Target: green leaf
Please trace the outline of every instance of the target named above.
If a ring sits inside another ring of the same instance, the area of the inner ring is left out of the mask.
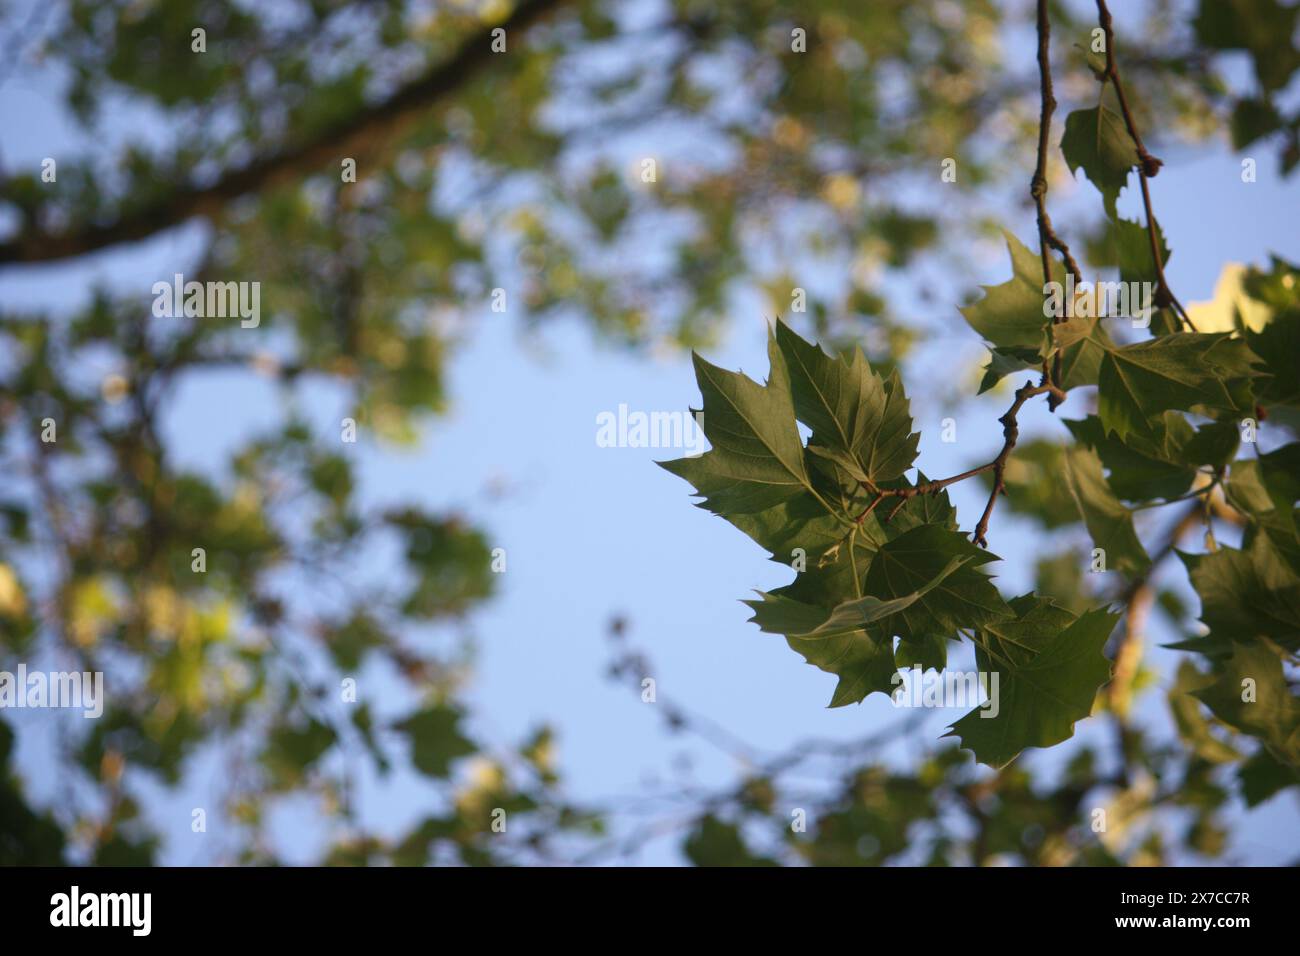
[[[1200,620],[1210,628],[1211,635],[1237,642],[1248,642],[1262,635],[1290,650],[1300,649],[1300,578],[1270,543],[1267,535],[1256,535],[1245,550],[1223,547],[1209,554],[1199,555],[1180,553],[1201,603]]]
[[[1278,130],[1284,126],[1285,121],[1273,102],[1263,98],[1248,97],[1237,101],[1234,105],[1231,121],[1232,140],[1234,149],[1242,150],[1253,143]]]
[[[1066,390],[1097,384],[1100,365],[1105,352],[1114,346],[1099,318],[1076,317],[1052,326],[1054,341],[1061,353],[1061,384]]]
[[[900,477],[911,467],[917,456],[920,435],[912,431],[913,422],[910,413],[910,405],[898,369],[894,368],[884,380],[886,399],[885,408],[878,412],[872,410],[865,416],[867,424],[857,448],[859,459],[866,463],[868,476],[877,484]],[[862,367],[867,364],[860,353]]]
[[[909,670],[918,665],[923,671],[931,669],[941,671],[946,667],[948,638],[944,635],[934,634],[918,640],[900,640],[895,651],[895,665],[902,670]]]
[[[1295,539],[1297,526],[1294,506],[1300,497],[1300,443],[1291,443],[1269,453],[1233,463],[1228,481],[1227,494],[1232,504],[1251,516],[1259,527],[1272,537],[1276,547],[1280,536],[1282,551],[1292,550],[1284,539]]]
[[[1150,420],[1167,410],[1194,410],[1200,408],[1245,416],[1254,411],[1249,382],[1251,354],[1245,343],[1227,333],[1182,333],[1108,350],[1102,360],[1099,376],[1098,414],[1104,428],[1122,441],[1133,432],[1151,439],[1156,431]]]
[[[660,463],[666,470],[688,481],[705,500],[696,505],[723,517],[771,553],[773,559],[789,565],[793,548],[803,548],[809,559],[814,558],[842,539],[845,532],[844,523],[826,510],[825,504],[810,492],[802,492],[759,510],[745,510],[746,501],[735,494],[736,481],[724,456],[714,456],[711,451],[701,456]],[[743,510],[730,510],[730,505],[737,505]]]
[[[789,646],[804,657],[806,662],[822,670],[840,677],[828,706],[834,708],[860,702],[869,694],[877,691],[888,694],[895,688],[894,677],[897,672],[892,640],[867,631],[860,631],[828,638],[786,638]]]
[[[262,759],[279,784],[286,786],[295,786],[309,768],[319,760],[338,740],[336,732],[328,725],[312,717],[303,724],[283,724],[276,727],[269,735],[267,747]]]
[[[1062,628],[1060,624],[1073,616],[1038,597],[1026,596],[1011,602],[1019,614],[1020,627],[1003,627],[1004,637],[990,632],[983,639],[996,650],[993,657],[984,649],[976,650],[980,668],[998,674],[996,716],[987,716],[994,708],[978,707],[952,725],[948,735],[960,738],[962,746],[972,750],[979,761],[997,769],[1009,764],[1025,747],[1048,747],[1071,737],[1075,722],[1090,715],[1097,690],[1110,679],[1110,664],[1101,652],[1120,615],[1101,610],[1088,611]]]
[[[863,629],[867,624],[898,611],[915,600],[914,595],[887,603],[868,597],[845,602],[830,610],[818,605],[801,602],[780,593],[759,591],[760,601],[746,600],[742,602],[754,610],[754,616],[749,620],[766,633],[787,636],[827,638]]]
[[[1225,486],[1225,494],[1230,504],[1244,513],[1257,517],[1273,510],[1274,506],[1271,496],[1264,483],[1258,460],[1245,459],[1233,463]]]
[[[1221,467],[1232,460],[1239,445],[1238,425],[1233,421],[1212,422],[1193,430],[1182,413],[1167,411],[1148,422],[1149,435],[1131,434],[1122,441],[1105,433],[1098,418],[1091,416],[1081,421],[1064,421],[1079,442],[1096,451],[1110,473],[1109,482],[1115,493],[1124,499],[1138,501],[1177,497],[1190,489],[1199,466]]]
[[[1300,308],[1300,266],[1292,263],[1275,255],[1271,255],[1269,271],[1252,267],[1239,275],[1241,291],[1256,305],[1262,306],[1262,309],[1246,307],[1251,317],[1243,316],[1244,323],[1248,328],[1260,329],[1268,323],[1269,313],[1277,314]]]
[[[1289,767],[1278,761],[1266,748],[1262,748],[1240,767],[1238,774],[1243,799],[1247,806],[1252,808],[1261,804],[1288,786],[1300,786],[1300,768]]]
[[[809,451],[826,456],[842,466],[855,479],[877,484],[899,478],[910,468],[916,457],[919,435],[913,433],[908,401],[896,373],[886,381],[870,369],[862,352],[854,349],[851,359],[832,358],[814,344],[805,341],[782,322],[776,322],[775,340],[788,368],[796,416],[812,430]]]
[[[1202,2],[1193,23],[1198,40],[1207,48],[1219,50],[1244,50],[1250,53],[1257,79],[1264,91],[1282,90],[1295,70],[1300,67],[1300,53],[1292,44],[1300,8],[1277,0],[1217,0],[1217,2]]]
[[[1182,461],[1188,464],[1198,466],[1206,465],[1218,468],[1226,465],[1234,459],[1240,445],[1240,427],[1238,422],[1230,420],[1213,422],[1198,427],[1194,435],[1178,452]]]
[[[1246,329],[1246,339],[1253,353],[1260,358],[1261,368],[1254,387],[1260,402],[1267,407],[1278,405],[1300,408],[1300,309],[1292,309],[1277,315],[1258,332]]]
[[[1195,468],[1181,463],[1183,446],[1193,438],[1193,432],[1183,416],[1175,412],[1168,412],[1150,423],[1153,438],[1148,439],[1138,434],[1129,435],[1123,442],[1106,433],[1096,415],[1080,420],[1063,420],[1078,443],[1097,452],[1103,465],[1110,473],[1108,482],[1115,494],[1124,500],[1139,501],[1178,497],[1190,488],[1195,477]]]
[[[985,297],[961,310],[968,323],[990,343],[991,353],[979,390],[981,394],[994,386],[1002,377],[1023,370],[1036,370],[1053,348],[1061,347],[1062,369],[1061,382],[1065,389],[1095,384],[1102,355],[1111,345],[1110,337],[1097,319],[1078,318],[1054,325],[1048,312],[1040,257],[1008,233],[1004,233],[1013,266],[1013,278],[999,286],[985,287]],[[1053,281],[1061,284],[1064,295],[1064,268],[1054,256],[1050,261]]]
[[[1073,112],[1066,119],[1064,133],[1060,145],[1070,171],[1075,174],[1080,167],[1102,194],[1107,215],[1112,219],[1116,218],[1116,203],[1119,193],[1126,184],[1129,173],[1138,162],[1136,146],[1121,117],[1102,106]]]
[[[1076,318],[1051,326],[1052,342],[1061,349],[1061,385],[1067,390],[1096,384],[1101,361],[1106,350],[1112,346],[1112,341],[1099,320],[1095,318]],[[985,367],[978,394],[982,394],[992,388],[1005,376],[1020,371],[1040,371],[1043,358],[1035,351],[1022,348],[991,348],[989,364]]]
[[[1049,328],[1052,320],[1044,311],[1046,302],[1041,259],[1011,234],[1004,232],[1013,270],[1013,277],[1002,285],[984,287],[985,297],[959,310],[967,321],[990,344],[1004,350],[1021,349],[1033,352],[1040,360],[1050,352]],[[1054,258],[1051,265],[1053,281],[1064,282],[1064,269]],[[1019,358],[1024,352],[1012,352],[1010,356]]]
[[[1120,282],[1128,289],[1137,293],[1139,306],[1134,306],[1131,294],[1127,315],[1135,319],[1146,319],[1145,323],[1135,323],[1135,327],[1147,327],[1156,336],[1173,334],[1181,330],[1180,319],[1170,307],[1158,308],[1154,305],[1160,272],[1151,251],[1151,244],[1147,228],[1142,223],[1121,219],[1115,222],[1113,231]],[[1161,265],[1166,267],[1172,254],[1165,241],[1164,235],[1157,221],[1156,230]],[[1143,302],[1147,308],[1143,311]]]
[[[435,705],[414,713],[394,725],[392,729],[407,736],[410,742],[412,763],[418,771],[428,776],[442,778],[448,775],[453,761],[477,752],[474,743],[461,734],[459,728],[462,712],[457,708],[441,705]]]
[[[990,358],[983,375],[977,394],[982,394],[995,387],[1003,377],[1020,371],[1041,369],[1041,355],[1034,349],[1011,347],[992,347],[990,351]]]
[[[933,635],[954,636],[959,628],[977,628],[1014,615],[987,575],[978,570],[978,566],[998,560],[997,556],[972,544],[963,534],[934,525],[922,525],[883,545],[876,554],[866,574],[865,592],[880,599],[889,600],[920,592],[920,598],[876,628],[888,627],[890,633],[910,641],[920,641]],[[964,559],[961,567],[947,573],[952,560]],[[922,590],[937,578],[941,579],[932,589]]]
[[[912,495],[884,526],[879,523],[879,512],[871,514],[863,523],[861,533],[877,548],[887,541],[896,539],[905,533],[923,525],[933,525],[953,531],[957,530],[956,512],[951,503],[948,493],[944,490],[937,494]],[[894,483],[892,487],[902,488],[926,485],[930,480],[924,472],[918,469],[916,483],[904,482]],[[886,503],[881,505],[881,509],[892,506]]]
[[[943,582],[971,558],[965,555],[953,558],[930,580],[907,594],[885,601],[869,596],[844,601],[831,610],[791,598],[792,587],[768,594],[760,592],[761,601],[744,601],[754,612],[753,620],[764,632],[785,635],[789,645],[809,663],[840,678],[829,706],[836,707],[859,702],[874,690],[889,694],[893,690],[896,668],[892,639],[887,619],[910,607]]]
[[[1220,665],[1218,680],[1210,686],[1194,693],[1219,719],[1243,732],[1260,739],[1276,759],[1292,767],[1300,766],[1300,703],[1291,693],[1279,657],[1260,643],[1236,646],[1231,658]]]
[[[1222,726],[1207,718],[1194,695],[1214,681],[1211,677],[1198,671],[1190,660],[1183,660],[1179,665],[1175,683],[1168,695],[1168,704],[1179,735],[1183,742],[1202,759],[1214,764],[1235,763],[1241,759],[1241,754],[1229,744],[1215,735],[1213,728]]]
[[[1071,548],[1056,554],[1038,558],[1035,564],[1034,592],[1048,598],[1073,613],[1079,613],[1090,608],[1093,600],[1084,583],[1086,561],[1081,553]]]
[[[1300,443],[1292,443],[1258,457],[1261,478],[1274,506],[1274,510],[1282,527],[1296,528],[1294,513],[1296,504],[1300,497]]]
[[[1150,237],[1146,226],[1141,223],[1119,218],[1112,225],[1112,235],[1114,240],[1120,281],[1126,283],[1143,283],[1158,284],[1159,274],[1151,250]],[[1162,264],[1167,267],[1171,255],[1162,230],[1157,222],[1156,233]]]
[[[1134,530],[1132,512],[1115,497],[1103,476],[1101,462],[1096,453],[1089,449],[1074,447],[1065,455],[1065,472],[1072,496],[1096,547],[1105,551],[1107,567],[1131,574],[1141,573],[1150,565],[1150,560]]]
[[[1104,82],[1107,76],[1108,67],[1105,55],[1094,51],[1090,48],[1076,43],[1074,47],[1081,52],[1084,61],[1096,80]]]
[[[1051,599],[1030,593],[1015,597],[1008,603],[1013,612],[1012,617],[995,622],[982,629],[981,635],[994,637],[994,646],[999,657],[1015,665],[1028,664],[1039,651],[1039,646],[1044,640],[1070,626],[1078,617]]]
[[[669,471],[702,480],[696,489],[706,497],[706,507],[715,512],[761,512],[813,487],[806,467],[804,449],[797,428],[789,380],[784,361],[773,340],[768,344],[771,369],[767,386],[761,386],[741,373],[728,372],[693,354],[698,383],[703,397],[703,429],[713,447],[694,465],[691,458],[659,463]]]
[[[791,584],[777,589],[771,593],[829,610],[844,602],[861,596],[861,579],[875,554],[875,546],[865,541],[862,532],[844,535],[838,543],[814,561],[810,559],[805,570],[799,573]]]
[[[1061,480],[1064,450],[1058,440],[1036,439],[1018,444],[1006,463],[1003,477],[1007,492],[1005,504],[998,505],[1019,514],[1029,515],[1049,529],[1077,523],[1079,519],[1069,489]],[[990,471],[978,476],[986,494],[991,493],[994,479]]]
[[[764,632],[803,638],[827,638],[861,630],[905,609],[970,560],[969,556],[954,557],[931,581],[903,596],[884,601],[870,595],[843,602],[829,611],[816,605],[806,604],[780,594],[759,592],[761,600],[743,602],[756,612],[752,620]]]

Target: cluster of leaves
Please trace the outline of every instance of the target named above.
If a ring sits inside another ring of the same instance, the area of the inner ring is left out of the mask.
[[[1001,673],[1001,704],[996,717],[982,716],[978,706],[952,729],[984,763],[1002,767],[1028,746],[1049,746],[1070,737],[1075,721],[1089,715],[1096,692],[1110,674],[1101,650],[1118,618],[1100,608],[1079,615],[1031,593],[1006,601],[981,568],[998,557],[972,544],[959,530],[946,491],[931,491],[923,473],[912,484],[903,475],[913,467],[919,436],[913,432],[907,397],[896,372],[886,380],[873,372],[860,352],[834,359],[778,322],[770,343],[771,372],[765,386],[695,358],[703,402],[703,426],[712,446],[703,456],[666,463],[666,468],[691,482],[703,498],[701,505],[732,522],[770,552],[772,559],[802,567],[793,583],[750,603],[761,630],[781,635],[810,663],[839,677],[831,707],[860,702],[871,692],[894,693],[899,687],[898,667],[945,668],[949,641],[965,637],[974,644],[981,670]],[[799,438],[799,421],[811,430],[807,445]],[[893,497],[887,513],[876,506]]]
[[[1296,268],[1277,259],[1271,272],[1250,272],[1242,292],[1256,302],[1249,327],[1237,309],[1202,331],[1180,331],[1190,320],[1168,293],[1161,265],[1170,255],[1154,219],[1143,225],[1118,218],[1115,200],[1143,160],[1125,119],[1100,105],[1068,116],[1061,148],[1070,170],[1082,169],[1103,195],[1121,279],[1157,289],[1151,308],[1109,319],[1101,284],[1065,284],[1067,269],[1053,258],[1049,266],[1008,234],[1013,276],[962,311],[992,350],[982,391],[1021,369],[1042,373],[1043,385],[1024,384],[1003,421],[1007,444],[996,461],[949,479],[908,478],[918,447],[899,374],[877,375],[859,351],[834,359],[778,322],[769,343],[771,368],[766,386],[695,358],[710,452],[664,465],[693,484],[705,508],[729,520],[798,574],[793,583],[750,603],[761,631],[781,635],[809,662],[840,677],[830,706],[859,702],[872,692],[893,693],[901,666],[945,669],[949,640],[969,639],[980,670],[1001,674],[1001,709],[995,718],[973,710],[950,730],[984,763],[1002,768],[1028,746],[1049,746],[1067,738],[1112,676],[1103,649],[1121,615],[1043,590],[1005,600],[981,568],[998,558],[959,533],[945,487],[979,473],[993,476],[991,499],[974,537],[980,541],[1017,437],[1016,414],[1027,397],[1094,387],[1096,414],[1066,422],[1074,440],[1068,447],[1039,446],[1039,460],[1054,460],[1034,500],[1046,522],[1061,524],[1059,473],[1094,546],[1092,570],[1119,570],[1132,584],[1109,597],[1129,613],[1154,564],[1134,525],[1134,512],[1190,498],[1205,515],[1207,554],[1182,554],[1210,633],[1177,645],[1204,656],[1209,669],[1181,671],[1179,693],[1196,696],[1220,723],[1259,742],[1241,777],[1250,780],[1253,801],[1296,781],[1300,753],[1300,705],[1286,672],[1297,651],[1300,543],[1295,516],[1300,490],[1300,443],[1260,453],[1258,437],[1293,434],[1299,365],[1300,290]],[[1216,502],[1242,530],[1241,548],[1220,547],[1211,527]],[[1178,704],[1180,723],[1211,738],[1205,715]],[[1052,314],[1047,278],[1067,289]],[[1237,458],[1243,434],[1253,456]]]
[[[1048,280],[1067,285],[1070,256],[1040,258],[1007,233],[1013,277],[961,311],[992,352],[979,392],[1028,369],[1063,391],[1086,387],[1094,412],[1064,423],[1073,442],[1045,438],[1021,447],[1001,468],[975,469],[994,498],[1005,489],[1011,508],[1056,531],[1081,524],[1094,551],[1070,550],[1039,560],[1036,592],[1004,602],[976,567],[994,559],[957,536],[943,482],[904,478],[916,450],[898,377],[874,377],[858,353],[836,361],[778,324],[767,388],[696,361],[713,448],[704,458],[665,465],[697,486],[704,502],[798,571],[794,583],[750,604],[762,631],[783,635],[807,660],[840,676],[832,707],[891,690],[897,666],[944,667],[947,641],[958,635],[973,641],[979,666],[1007,676],[1006,719],[967,715],[952,730],[980,761],[1003,769],[993,776],[974,776],[956,751],[940,752],[908,774],[892,762],[866,760],[814,796],[781,776],[810,750],[802,745],[737,790],[707,802],[682,846],[693,862],[707,865],[1021,862],[1028,865],[1167,863],[1174,852],[1219,858],[1229,842],[1222,814],[1235,800],[1253,808],[1300,782],[1300,700],[1295,675],[1300,576],[1296,560],[1300,462],[1296,412],[1300,366],[1300,272],[1279,258],[1267,270],[1227,268],[1214,303],[1197,310],[1196,326],[1170,293],[1162,270],[1171,253],[1147,200],[1147,223],[1120,218],[1116,201],[1137,169],[1154,176],[1102,57],[1087,60],[1102,87],[1099,103],[1068,116],[1060,146],[1070,172],[1082,170],[1102,194],[1106,227],[1089,248],[1121,281],[1157,289],[1151,308],[1106,323],[1103,287],[1080,283],[1055,322],[1044,313]],[[1300,160],[1295,119],[1285,119],[1274,99],[1300,64],[1293,43],[1296,8],[1273,2],[1204,0],[1193,23],[1198,39],[1209,49],[1243,49],[1252,54],[1261,94],[1231,102],[1233,139],[1239,148],[1267,135],[1280,140],[1284,174]],[[1176,629],[1193,632],[1171,647],[1188,653],[1164,693],[1179,739],[1161,743],[1128,721],[1132,696],[1155,685],[1154,675],[1136,662],[1158,563],[1174,552],[1181,558],[1201,607],[1199,629],[1173,585],[1154,601]],[[1101,708],[1110,710],[1120,729],[1117,774],[1090,747],[1077,751],[1051,789],[1033,785],[1024,762],[1008,765],[1022,747],[1063,740],[1075,719]],[[1084,568],[1099,570],[1098,557],[1126,582],[1104,595],[1128,618],[1108,662],[1099,654],[1117,616],[1100,609]],[[1140,513],[1183,500],[1191,501],[1159,550],[1148,553]],[[1188,529],[1204,522],[1205,553],[1177,550]],[[1240,535],[1237,548],[1219,544],[1225,528]],[[790,813],[806,817],[807,837],[791,826]],[[801,449],[795,420],[811,432]],[[881,522],[877,504],[898,502]],[[1186,821],[1176,836],[1167,823]]]
[[[958,536],[945,493],[907,498],[888,523],[862,513],[864,480],[879,479],[878,489],[933,485],[923,474],[886,483],[875,465],[901,446],[905,464],[916,454],[905,407],[896,410],[900,431],[857,426],[855,415],[880,425],[897,377],[873,382],[860,356],[834,360],[778,324],[772,350],[773,372],[766,388],[697,360],[708,426],[710,402],[716,412],[710,453],[664,466],[695,484],[708,508],[727,518],[787,564],[809,561],[793,584],[750,603],[761,630],[782,635],[809,661],[840,676],[831,706],[860,700],[873,689],[888,693],[896,666],[942,667],[945,640],[963,632],[975,643],[979,665],[1008,675],[1003,707],[1013,720],[966,715],[953,728],[980,761],[1003,767],[995,776],[980,775],[956,750],[940,751],[907,770],[894,761],[869,758],[874,747],[905,740],[906,728],[885,728],[866,740],[837,746],[835,756],[860,758],[823,776],[827,786],[809,793],[807,760],[823,745],[804,741],[737,788],[706,801],[683,840],[683,851],[696,864],[722,866],[1019,863],[1027,865],[1168,864],[1192,856],[1222,858],[1230,842],[1223,814],[1238,802],[1253,808],[1300,784],[1300,702],[1294,674],[1300,593],[1296,527],[1300,449],[1294,430],[1300,362],[1300,272],[1279,259],[1269,271],[1250,270],[1222,313],[1199,311],[1197,321],[1237,328],[1227,336],[1248,348],[1248,399],[1264,424],[1244,422],[1255,443],[1238,443],[1241,424],[1205,396],[1194,402],[1176,398],[1199,375],[1172,361],[1156,366],[1176,378],[1156,404],[1177,406],[1149,416],[1121,439],[1095,415],[1065,422],[1073,442],[1041,438],[1018,447],[1006,472],[1008,507],[1057,532],[1077,524],[1127,582],[1108,593],[1128,614],[1126,641],[1140,641],[1140,594],[1189,526],[1205,522],[1206,552],[1179,553],[1201,606],[1199,629],[1171,582],[1154,603],[1186,638],[1170,646],[1187,654],[1163,689],[1177,735],[1171,742],[1127,723],[1128,695],[1157,687],[1152,671],[1112,675],[1100,651],[1115,617],[1097,609],[1084,579],[1097,552],[1070,550],[1040,561],[1036,592],[1004,602],[1020,619],[999,618],[990,610],[1004,603],[975,567],[993,559]],[[1051,783],[1036,781],[1023,760],[1006,766],[1019,747],[1068,737],[1070,720],[1101,707],[1122,726],[1120,766],[1090,746],[1077,750]],[[792,447],[789,423],[796,417],[812,430],[801,457],[810,485],[791,492],[763,449]],[[1134,519],[1143,512],[1176,502],[1190,503],[1160,552],[1148,555]],[[1173,339],[1172,357],[1191,336],[1175,333],[1150,339],[1148,353]],[[936,635],[928,661],[911,640],[928,628]],[[762,416],[776,407],[781,428],[768,429]],[[1241,536],[1237,547],[1218,543],[1225,530]],[[927,539],[919,552],[899,546],[912,537]],[[846,460],[827,449],[857,448]]]
[[[1223,856],[1230,844],[1225,812],[1233,805],[1257,806],[1300,784],[1296,635],[1300,620],[1300,579],[1296,565],[1296,475],[1300,475],[1295,423],[1300,272],[1276,260],[1273,269],[1244,274],[1242,308],[1229,307],[1220,318],[1226,324],[1246,312],[1264,325],[1238,331],[1253,353],[1251,389],[1274,451],[1249,445],[1238,455],[1238,426],[1199,415],[1200,429],[1193,428],[1184,412],[1159,416],[1168,439],[1153,447],[1134,432],[1123,441],[1102,430],[1097,416],[1066,422],[1073,444],[1043,439],[1019,446],[1006,473],[1007,507],[1056,531],[1082,523],[1091,544],[1120,559],[1126,584],[1109,592],[1131,615],[1163,554],[1147,554],[1133,520],[1144,512],[1174,501],[1190,502],[1170,541],[1205,520],[1206,553],[1179,553],[1200,603],[1200,628],[1172,582],[1153,601],[1173,627],[1189,635],[1170,647],[1186,654],[1162,690],[1178,736],[1169,741],[1128,723],[1114,684],[1102,688],[1098,704],[1123,726],[1121,764],[1090,745],[1074,751],[1064,769],[1038,782],[1021,760],[989,778],[953,749],[940,751],[910,767],[874,755],[874,749],[907,740],[907,727],[891,727],[836,751],[830,773],[811,774],[805,765],[824,746],[809,740],[761,765],[762,772],[709,801],[690,823],[681,848],[696,864],[727,866],[764,864],[859,865],[901,864],[1150,865]],[[881,633],[904,633],[905,622],[867,622],[868,612],[897,597],[897,587],[832,610],[804,606],[787,595],[828,572],[811,559],[822,539],[801,531],[814,509],[808,506],[800,522],[784,523],[775,510],[766,516],[729,511],[728,518],[757,539],[770,541],[785,564],[800,541],[809,546],[811,570],[780,591],[753,603],[762,630],[780,632],[812,662],[842,667],[834,705],[862,696],[841,697],[845,675],[871,674],[865,662],[876,658],[881,692],[894,663],[879,639]],[[1057,601],[1088,618],[1087,549],[1041,560],[1036,595],[1013,599],[1010,606]],[[1235,439],[1208,459],[1196,436],[1227,423]],[[988,643],[1027,658],[1029,650],[1003,644],[999,633],[1018,637],[1003,621],[987,624]],[[934,498],[919,496],[898,511],[898,538],[911,534],[909,508]],[[681,475],[703,477],[708,466],[688,459],[667,466]],[[1070,646],[1095,666],[1097,645],[1080,633]],[[1158,687],[1151,670],[1128,677],[1137,693]],[[987,740],[962,738],[981,760],[999,753]],[[1103,663],[1085,682],[1095,689],[1111,672]],[[902,666],[914,662],[901,639],[892,654]],[[827,788],[809,793],[805,783],[811,776],[827,780]],[[1228,533],[1240,536],[1238,547],[1217,542]],[[793,830],[792,814],[797,808],[806,825]],[[904,610],[916,610],[928,595],[920,593]],[[806,446],[806,461],[828,460]],[[780,341],[798,342],[779,325]],[[1089,690],[1082,711],[1094,709]],[[962,718],[980,730],[980,717]],[[863,569],[873,559],[860,550]]]
[[[1134,513],[1185,498],[1195,499],[1205,515],[1207,554],[1180,554],[1201,603],[1201,618],[1210,634],[1177,645],[1204,654],[1211,668],[1199,686],[1192,670],[1180,673],[1181,693],[1195,693],[1221,721],[1261,742],[1250,771],[1269,765],[1277,789],[1295,781],[1300,759],[1300,709],[1284,669],[1295,661],[1297,577],[1295,507],[1300,494],[1300,444],[1294,442],[1300,355],[1300,274],[1292,264],[1275,258],[1269,271],[1249,270],[1237,294],[1216,311],[1201,311],[1195,332],[1181,332],[1175,310],[1157,297],[1155,313],[1111,325],[1115,335],[1149,322],[1150,338],[1118,344],[1104,329],[1095,302],[1100,286],[1080,290],[1074,305],[1077,318],[1049,324],[1029,308],[1043,299],[1031,291],[1034,256],[1009,237],[1016,277],[964,312],[994,351],[985,384],[1007,366],[1008,356],[1031,366],[1057,349],[1065,359],[1065,387],[1096,386],[1096,414],[1067,424],[1076,443],[1059,457],[1070,493],[1094,544],[1115,568],[1145,581],[1153,561],[1134,529]],[[1164,284],[1150,249],[1159,243],[1163,262],[1170,256],[1156,223],[1149,222],[1150,242],[1143,246],[1141,226],[1116,217],[1114,201],[1140,158],[1123,120],[1100,106],[1071,114],[1060,146],[1072,171],[1081,167],[1105,198],[1120,280]],[[1241,533],[1239,549],[1218,545],[1211,521],[1217,504]]]

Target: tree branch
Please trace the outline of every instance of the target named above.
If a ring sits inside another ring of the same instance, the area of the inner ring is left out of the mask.
[[[216,216],[227,204],[241,196],[301,176],[333,160],[371,150],[419,117],[432,105],[470,80],[492,59],[492,30],[503,27],[509,36],[527,28],[567,0],[521,0],[511,15],[500,24],[483,28],[464,41],[452,56],[372,109],[359,112],[298,145],[260,159],[240,169],[229,171],[217,182],[202,188],[184,185],[106,225],[87,224],[70,232],[51,234],[33,228],[0,245],[0,265],[72,258],[122,243],[145,239],[196,216]]]
[[[1061,254],[1069,271],[1074,275],[1077,282],[1083,279],[1082,273],[1067,244],[1056,234],[1046,207],[1046,198],[1048,190],[1047,171],[1047,159],[1052,116],[1056,107],[1050,63],[1050,21],[1046,0],[1037,0],[1037,31],[1038,45],[1037,56],[1040,78],[1040,119],[1036,168],[1030,184],[1030,191],[1036,206],[1041,259],[1045,285],[1052,281],[1050,249],[1054,249]],[[1059,351],[1054,349],[1049,372],[1047,359],[1043,363],[1044,383],[1050,382],[1059,387],[1061,374],[1061,357]],[[1053,392],[1049,397],[1049,407],[1054,411],[1064,400],[1064,395]],[[1064,321],[1063,316],[1056,316],[1053,323]]]

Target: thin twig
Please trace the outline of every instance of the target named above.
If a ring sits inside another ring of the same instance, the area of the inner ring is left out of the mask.
[[[1046,207],[1046,198],[1048,190],[1047,161],[1052,117],[1056,106],[1050,63],[1050,22],[1046,0],[1038,0],[1037,9],[1038,60],[1040,79],[1040,119],[1036,168],[1030,184],[1030,192],[1036,207],[1041,259],[1045,286],[1052,282],[1050,250],[1054,249],[1061,254],[1070,273],[1074,275],[1076,282],[1082,282],[1083,275],[1068,246],[1056,233]],[[1044,384],[1051,382],[1059,387],[1061,376],[1061,358],[1059,350],[1054,348],[1049,372],[1047,359],[1043,364]],[[1049,407],[1054,411],[1064,400],[1064,395],[1053,392],[1049,397]],[[1062,314],[1054,318],[1054,324],[1065,320]]]
[[[1157,278],[1156,306],[1162,308],[1172,306],[1179,317],[1192,332],[1196,329],[1185,309],[1171,290],[1165,275],[1148,183],[1148,179],[1157,175],[1163,163],[1146,149],[1131,112],[1114,56],[1114,38],[1112,17],[1105,0],[1096,0],[1100,25],[1105,35],[1106,68],[1102,81],[1109,80],[1113,85],[1126,128],[1136,147],[1138,176],[1144,205],[1149,243]]]
[[[985,508],[972,536],[973,543],[987,548],[986,534],[998,495],[1005,492],[1004,473],[1006,463],[1017,442],[1019,434],[1017,416],[1020,409],[1030,398],[1046,393],[1053,408],[1063,400],[1063,392],[1050,382],[1035,386],[1027,381],[1015,394],[1015,401],[1005,414],[998,419],[1003,424],[1004,444],[999,454],[990,464],[994,479],[993,486]]]
[[[877,496],[857,519],[859,523],[885,498],[899,499],[886,518],[887,523],[912,498],[927,494],[937,494],[951,485],[983,473],[992,471],[994,478],[994,487],[979,523],[974,531],[972,541],[987,548],[986,535],[996,496],[1005,490],[1003,478],[1006,463],[1018,439],[1018,412],[1028,400],[1038,395],[1047,394],[1052,398],[1064,400],[1064,392],[1051,382],[1035,385],[1027,381],[1015,394],[1013,404],[998,420],[1003,426],[1004,444],[996,457],[989,462],[956,475],[901,488],[878,488],[865,482],[860,482],[863,488]]]

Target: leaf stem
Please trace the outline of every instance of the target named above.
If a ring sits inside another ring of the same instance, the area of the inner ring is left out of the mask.
[[[1219,486],[1222,478],[1222,474],[1216,474],[1210,482],[1183,495],[1162,501],[1156,501],[1134,506],[1130,510],[1135,511],[1148,510],[1153,508],[1162,507],[1182,501],[1191,500],[1199,497]]]
[[[862,597],[862,582],[858,572],[855,553],[856,547],[856,537],[858,532],[858,528],[854,527],[849,536],[849,557],[854,587],[855,595],[858,599]]]
[[[886,495],[876,490],[877,497],[854,519],[856,525],[860,526],[865,518],[883,501]]]

